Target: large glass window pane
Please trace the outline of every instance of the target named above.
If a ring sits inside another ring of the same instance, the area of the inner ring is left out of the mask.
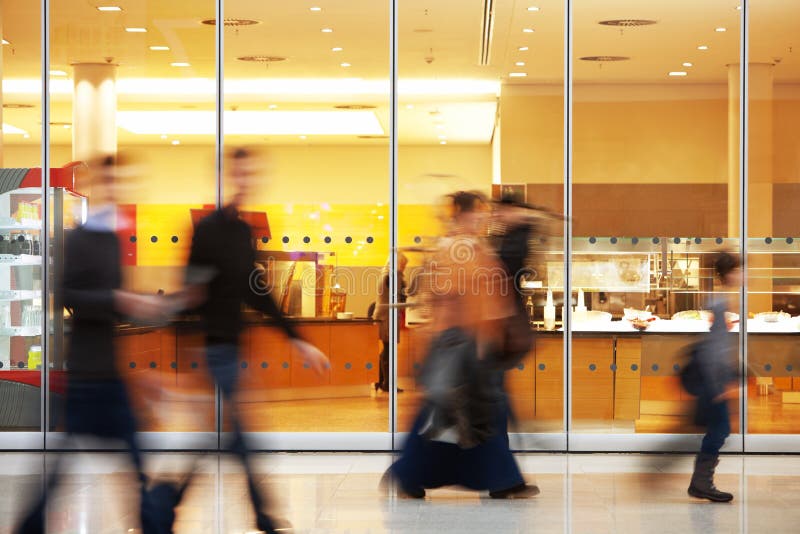
[[[530,236],[530,255],[522,262],[527,270],[525,290],[518,294],[510,284],[511,298],[530,310],[530,327],[538,330],[535,345],[516,366],[505,373],[505,383],[516,424],[510,430],[527,433],[564,431],[563,332],[543,330],[543,313],[548,286],[556,281],[548,273],[549,264],[563,265],[562,224],[556,215],[563,213],[564,108],[563,79],[564,12],[561,3],[514,2],[502,0],[464,5],[457,2],[401,2],[399,17],[399,243],[410,261],[404,277],[412,290],[408,301],[421,305],[437,289],[430,286],[433,252],[442,245],[441,237],[447,232],[449,213],[442,207],[445,195],[460,191],[476,191],[495,201],[503,196],[550,210],[555,216],[546,224],[537,224]],[[398,377],[403,392],[398,398],[398,431],[409,431],[423,393],[416,379],[426,354],[433,327],[429,310],[423,306],[409,309],[401,326],[398,348]],[[496,244],[499,232],[518,223],[501,222],[498,215],[480,232],[488,245]],[[523,219],[535,212],[525,212]]]
[[[797,245],[800,222],[796,207],[800,196],[800,162],[796,156],[800,135],[797,119],[800,115],[800,64],[793,53],[794,39],[800,27],[798,5],[772,0],[750,3],[750,40],[748,74],[748,100],[749,108],[747,136],[748,150],[748,316],[748,356],[747,379],[748,407],[747,432],[759,434],[794,434],[800,432],[797,420],[797,399],[800,395],[800,361],[795,347],[796,321],[791,317],[800,314],[800,250]]]
[[[43,310],[42,287],[42,241],[41,64],[40,4],[20,1],[4,1],[0,7],[0,31],[3,43],[0,64],[3,88],[0,98],[2,102],[2,138],[0,142],[0,172],[2,176],[0,191],[0,395],[4,400],[0,418],[0,432],[39,431],[41,423],[42,346]]]
[[[713,252],[724,249],[737,253],[739,232],[738,100],[739,14],[736,3],[723,0],[699,3],[684,1],[637,2],[628,0],[601,3],[579,0],[574,3],[574,146],[572,294],[573,316],[572,361],[572,428],[577,432],[636,433],[696,433],[692,418],[694,400],[680,387],[679,372],[686,359],[682,350],[708,328],[704,313],[716,298],[728,297],[731,311],[738,311],[737,289],[722,289],[712,270]],[[738,414],[733,410],[732,427],[738,432]]]
[[[256,236],[257,260],[270,286],[271,296],[296,325],[300,335],[330,356],[330,368],[319,376],[300,359],[283,332],[257,313],[249,315],[240,353],[243,391],[238,408],[249,431],[294,432],[389,432],[389,395],[374,388],[380,378],[380,327],[369,315],[372,303],[379,300],[378,289],[389,252],[389,1],[314,3],[230,0],[225,2],[224,93],[224,148],[227,155],[244,146],[260,159],[244,208],[260,225]],[[225,159],[225,201],[235,195],[238,187],[230,179],[234,170],[230,159]]]
[[[182,288],[184,268],[192,235],[192,210],[216,205],[215,157],[215,38],[213,26],[203,22],[214,17],[215,0],[162,2],[154,0],[135,0],[122,3],[118,10],[100,10],[97,3],[78,0],[52,0],[51,5],[51,163],[56,168],[71,162],[85,162],[99,155],[117,154],[133,165],[124,165],[128,174],[118,176],[119,198],[113,210],[114,225],[121,248],[123,289],[150,295],[170,293]],[[215,430],[213,389],[208,385],[199,334],[182,321],[158,325],[127,321],[118,328],[117,356],[120,373],[129,384],[143,431],[211,431]],[[53,208],[63,219],[56,218],[55,247],[63,242],[63,231],[70,226],[71,203],[67,199]],[[87,199],[89,214],[105,201],[93,194],[93,183],[79,176],[73,188]],[[64,371],[63,353],[56,353],[52,373]],[[137,388],[142,383],[156,386],[161,395]],[[181,388],[186,395],[167,394],[169,388]]]

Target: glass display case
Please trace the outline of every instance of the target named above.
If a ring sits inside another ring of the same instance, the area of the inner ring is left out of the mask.
[[[43,229],[41,169],[0,169],[0,394],[5,401],[0,410],[0,429],[39,431],[41,416],[43,362],[47,360],[43,352],[44,304],[58,299],[52,294],[43,299],[43,258],[48,257],[52,261],[61,261],[63,257],[63,230],[85,219],[87,199],[74,191],[74,174],[78,165],[72,165],[64,168],[52,169],[50,195],[50,253],[46,255],[43,246]],[[63,336],[63,317],[57,314],[48,322],[51,343],[55,352],[60,353],[59,347]],[[51,381],[51,396],[59,398],[62,394],[57,379]],[[59,266],[49,272],[62,272]],[[62,309],[60,305],[48,309]],[[51,278],[51,289],[55,281]]]

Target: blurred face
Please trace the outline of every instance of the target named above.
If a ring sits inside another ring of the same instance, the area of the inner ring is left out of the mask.
[[[260,163],[257,157],[250,156],[239,158],[231,158],[229,161],[229,174],[232,193],[230,199],[231,204],[238,208],[244,204],[251,193],[256,179],[260,174]]]
[[[742,269],[737,267],[725,276],[724,281],[725,284],[731,287],[738,287],[742,285],[743,279],[743,274]]]

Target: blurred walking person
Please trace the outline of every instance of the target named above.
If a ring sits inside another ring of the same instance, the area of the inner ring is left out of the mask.
[[[251,456],[244,437],[242,424],[235,397],[239,387],[239,340],[243,325],[242,308],[245,304],[270,316],[289,337],[294,348],[311,367],[321,374],[328,365],[328,358],[315,347],[302,339],[289,321],[282,314],[270,294],[264,291],[260,281],[253,285],[253,277],[256,267],[251,228],[240,216],[240,211],[259,172],[259,159],[248,150],[240,148],[235,150],[226,162],[233,194],[226,205],[205,218],[197,225],[193,238],[187,272],[187,284],[194,305],[198,306],[203,319],[207,346],[206,350],[208,366],[227,406],[231,407],[231,422],[234,439],[229,449],[241,460],[246,472],[250,499],[256,515],[257,528],[268,533],[289,529],[287,521],[271,518],[266,509],[267,502],[255,479],[250,461]]]
[[[691,347],[691,360],[681,374],[683,384],[689,392],[697,396],[696,422],[706,428],[700,451],[695,459],[694,470],[688,492],[691,496],[716,502],[730,502],[734,495],[717,489],[714,483],[715,470],[719,462],[719,453],[731,431],[728,401],[737,397],[737,351],[735,341],[728,333],[729,329],[725,315],[728,310],[737,307],[730,304],[721,296],[712,304],[713,322],[709,332],[704,339]],[[715,273],[725,289],[738,293],[742,280],[739,258],[727,252],[720,252],[714,262]]]
[[[119,180],[125,162],[113,156],[106,156],[91,162],[89,166],[91,181],[91,201],[87,222],[66,235],[62,291],[64,306],[72,313],[71,334],[66,356],[68,366],[65,429],[70,439],[80,436],[89,436],[123,441],[136,472],[140,495],[144,493],[146,478],[143,471],[142,457],[136,437],[137,426],[127,389],[119,374],[114,339],[114,328],[121,316],[147,320],[161,319],[166,309],[163,298],[139,295],[122,290],[120,246],[114,227]],[[25,534],[38,534],[46,531],[46,506],[48,497],[57,487],[60,477],[58,463],[47,479],[43,493],[16,531]],[[145,511],[142,507],[141,520],[145,523]]]
[[[390,467],[385,480],[392,479],[400,493],[408,497],[423,498],[428,488],[456,485],[479,491],[488,490],[492,498],[531,497],[539,493],[538,487],[526,484],[510,450],[507,431],[508,408],[503,387],[504,364],[498,360],[503,333],[496,328],[496,321],[514,313],[511,291],[499,291],[495,284],[496,280],[506,278],[492,251],[480,240],[489,210],[479,194],[459,191],[449,197],[452,215],[448,234],[441,240],[439,250],[431,266],[434,334],[420,377],[425,391],[424,400],[399,459]]]
[[[380,390],[384,392],[389,392],[389,329],[390,279],[391,275],[389,262],[388,261],[381,273],[378,289],[378,298],[375,308],[374,316],[379,325],[379,337],[382,344],[382,348],[379,358],[379,382],[374,384],[375,391]],[[406,303],[407,296],[404,272],[409,259],[401,252],[397,256],[397,302],[401,304]],[[401,307],[398,314],[398,325],[403,325],[405,314]],[[397,341],[401,342],[399,332],[402,327],[398,327]],[[397,392],[400,393],[404,391],[397,386]]]

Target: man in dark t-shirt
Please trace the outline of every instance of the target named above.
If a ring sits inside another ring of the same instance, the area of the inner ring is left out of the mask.
[[[242,461],[248,477],[248,486],[258,528],[268,533],[277,532],[280,525],[265,512],[265,500],[254,479],[249,463],[249,451],[245,443],[241,421],[236,409],[234,396],[238,388],[238,355],[239,337],[243,327],[242,308],[245,304],[270,316],[289,338],[296,352],[319,374],[329,366],[328,358],[312,345],[301,339],[292,325],[282,314],[269,293],[265,291],[256,266],[250,226],[240,218],[240,209],[246,198],[252,181],[257,174],[257,159],[247,150],[237,149],[228,160],[228,170],[234,193],[230,202],[201,221],[195,229],[187,271],[187,283],[192,300],[202,315],[206,336],[209,369],[223,396],[224,401],[234,408],[231,419],[234,438],[231,449]]]

